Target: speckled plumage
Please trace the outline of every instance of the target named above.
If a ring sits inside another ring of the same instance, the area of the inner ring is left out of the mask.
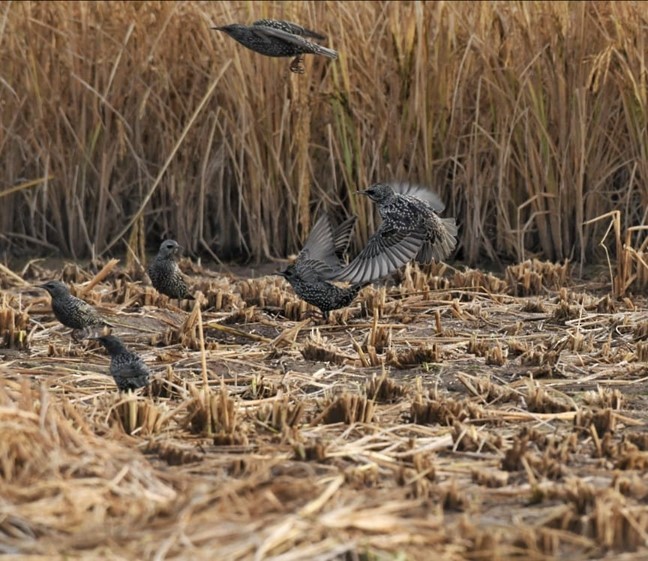
[[[333,59],[337,59],[337,52],[317,44],[307,39],[325,40],[326,36],[310,30],[294,23],[278,20],[262,19],[254,22],[250,25],[234,24],[212,27],[212,29],[224,32],[249,49],[266,56],[275,57],[296,57],[291,64],[290,68],[292,72],[303,73],[302,61],[303,55],[310,54],[321,55]]]
[[[194,299],[188,289],[183,275],[176,261],[176,256],[180,250],[179,244],[173,240],[167,240],[162,243],[156,256],[149,265],[147,272],[154,287],[159,292],[175,299]]]
[[[344,263],[342,259],[348,247],[352,231],[356,221],[355,217],[348,219],[333,229],[327,216],[322,216],[313,227],[305,244],[294,263],[278,274],[284,277],[290,283],[298,297],[319,308],[327,320],[330,311],[350,305],[360,290],[367,283],[360,283],[345,287],[338,287],[327,280],[333,278],[342,270]]]
[[[114,336],[103,336],[96,339],[103,345],[110,355],[111,360],[109,373],[114,379],[117,386],[120,391],[134,390],[146,386],[149,382],[150,370],[139,355],[127,349],[121,340]]]
[[[108,324],[90,304],[70,294],[68,287],[60,281],[53,280],[39,286],[50,294],[53,313],[59,322],[75,331],[80,330],[86,330],[93,327],[101,327]]]
[[[376,280],[396,270],[413,259],[425,264],[444,259],[452,252],[456,245],[457,229],[454,218],[441,218],[436,214],[443,209],[443,204],[435,194],[423,187],[406,184],[376,184],[360,194],[366,195],[376,203],[383,221],[378,229],[371,237],[366,246],[351,263],[343,269],[335,278],[352,282],[364,282]]]

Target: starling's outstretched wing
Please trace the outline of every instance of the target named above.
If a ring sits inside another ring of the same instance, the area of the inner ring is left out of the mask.
[[[435,212],[440,213],[445,209],[445,205],[439,196],[434,192],[424,186],[402,182],[400,183],[393,183],[389,184],[396,193],[415,197],[429,204]]]
[[[353,216],[337,226],[333,232],[334,239],[335,253],[341,263],[343,261],[349,246],[352,233],[358,218]]]
[[[322,215],[317,221],[311,230],[305,243],[297,258],[297,262],[307,260],[320,261],[333,267],[337,262],[335,251],[334,233],[330,221],[326,215]]]
[[[327,267],[327,272],[317,267],[328,279],[332,273],[340,269],[343,264],[343,256],[348,248],[352,231],[357,219],[356,217],[349,218],[333,229],[328,216],[322,214],[313,227],[303,248],[300,252],[297,259],[297,263],[307,261],[311,264],[318,261]]]
[[[325,56],[332,59],[337,59],[339,54],[335,51],[327,48],[307,40],[303,37],[280,29],[263,25],[255,25],[251,28],[258,34],[264,34],[268,37],[273,37],[277,39],[282,40],[287,43],[300,47],[306,53],[317,54]]]
[[[280,20],[261,19],[252,23],[253,26],[259,26],[268,27],[285,31],[285,32],[310,38],[320,40],[326,40],[326,36],[291,22]]]
[[[335,268],[321,261],[317,260],[306,259],[295,263],[295,272],[303,281],[311,283],[319,282],[324,280],[331,279],[340,269],[339,265]]]
[[[359,283],[372,281],[380,278],[396,270],[414,258],[418,253],[425,240],[425,232],[393,228],[385,220],[369,240],[366,246],[350,264],[343,268],[341,272],[335,275],[335,279]]]

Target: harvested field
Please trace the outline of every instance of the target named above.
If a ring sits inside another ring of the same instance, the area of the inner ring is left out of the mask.
[[[87,274],[74,264],[52,272],[32,263],[16,274],[2,272],[0,420],[0,552],[64,558],[276,560],[473,559],[645,559],[648,554],[647,463],[648,315],[645,298],[611,298],[609,279],[575,281],[568,266],[531,261],[510,267],[501,275],[437,264],[424,272],[410,267],[387,285],[366,287],[352,308],[332,313],[331,324],[323,324],[315,310],[298,301],[282,278],[269,276],[251,278],[215,274],[183,260],[183,268],[200,294],[195,310],[159,296],[138,271],[109,262]],[[31,287],[59,275],[105,315],[129,346],[141,353],[156,374],[149,390],[120,396],[107,373],[108,357],[95,341],[72,342],[68,330],[53,320],[46,293]]]

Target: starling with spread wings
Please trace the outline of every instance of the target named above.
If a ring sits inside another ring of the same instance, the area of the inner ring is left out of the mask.
[[[442,211],[444,206],[438,196],[424,187],[410,184],[374,184],[368,189],[359,193],[369,197],[377,205],[383,221],[376,232],[371,237],[366,246],[351,263],[345,267],[336,275],[334,279],[358,283],[374,281],[389,274],[414,259],[420,263],[425,264],[444,259],[452,252],[456,245],[457,228],[454,218],[440,218],[437,213]]]
[[[313,227],[305,244],[294,263],[290,264],[285,270],[276,274],[284,277],[291,285],[298,297],[319,308],[327,321],[330,311],[348,306],[352,303],[360,289],[368,283],[355,283],[348,287],[339,287],[330,282],[343,268],[343,256],[349,244],[351,234],[356,221],[355,217],[348,219],[333,229],[327,216],[322,216]]]

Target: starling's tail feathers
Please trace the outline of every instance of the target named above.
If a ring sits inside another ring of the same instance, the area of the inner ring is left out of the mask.
[[[454,218],[438,218],[438,229],[436,239],[432,241],[428,240],[423,244],[416,258],[419,263],[428,264],[434,261],[441,261],[447,258],[456,246],[457,225]]]
[[[313,50],[313,54],[318,54],[330,58],[334,60],[338,58],[338,54],[335,50],[324,47],[315,43],[311,43]]]

